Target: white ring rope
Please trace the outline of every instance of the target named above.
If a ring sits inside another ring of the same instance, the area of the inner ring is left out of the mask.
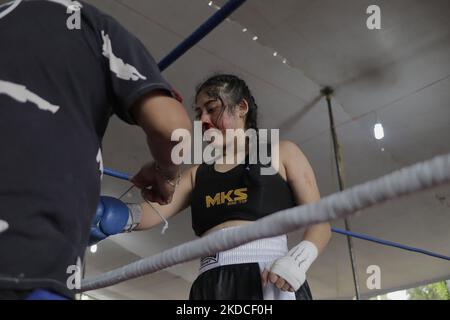
[[[450,182],[450,153],[399,170],[379,178],[325,197],[319,202],[295,207],[277,212],[255,222],[235,228],[225,233],[217,232],[196,240],[188,242],[165,251],[95,277],[86,278],[82,282],[81,291],[88,291],[113,285],[137,277],[155,272],[174,265],[230,249],[253,240],[281,235],[309,225],[341,218],[382,202]]]

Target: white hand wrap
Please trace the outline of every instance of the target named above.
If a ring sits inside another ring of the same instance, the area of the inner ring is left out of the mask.
[[[290,250],[287,255],[276,260],[272,264],[269,271],[276,274],[288,282],[296,292],[306,280],[306,272],[317,257],[318,255],[318,249],[311,241],[303,241],[302,242]]]
[[[124,228],[124,232],[130,232],[134,231],[139,224],[140,224],[142,215],[142,209],[140,205],[138,204],[127,204],[129,211],[129,217],[126,225]]]

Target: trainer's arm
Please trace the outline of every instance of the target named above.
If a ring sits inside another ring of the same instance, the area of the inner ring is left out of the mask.
[[[177,129],[184,129],[191,133],[192,128],[192,124],[183,105],[175,99],[170,96],[164,91],[153,91],[150,95],[145,97],[133,107],[132,112],[134,118],[138,125],[142,127],[147,136],[147,143],[155,161],[163,168],[165,172],[173,172],[175,177],[178,167],[171,161],[171,151],[174,146],[178,144],[178,141],[171,141],[172,132]]]

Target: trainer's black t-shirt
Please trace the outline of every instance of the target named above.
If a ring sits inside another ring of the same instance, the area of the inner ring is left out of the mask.
[[[0,290],[27,290],[37,288],[46,288],[69,296],[74,292],[69,290],[66,283],[75,284],[74,272],[78,257],[82,258],[87,244],[90,223],[95,212],[99,196],[102,171],[101,142],[110,116],[114,113],[128,123],[135,123],[128,109],[141,97],[154,89],[162,89],[172,93],[170,86],[161,75],[155,62],[140,41],[128,32],[112,18],[86,3],[67,0],[31,0],[21,2],[15,9],[0,19],[0,286]],[[81,19],[80,29],[68,27],[76,25],[77,2]],[[0,15],[11,6],[7,4],[0,7]],[[1,230],[6,224],[10,227],[5,231]]]

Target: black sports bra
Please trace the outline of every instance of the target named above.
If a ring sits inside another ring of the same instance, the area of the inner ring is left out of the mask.
[[[214,164],[201,164],[197,169],[194,189],[191,195],[192,226],[196,235],[200,236],[208,230],[224,222],[231,220],[242,220],[255,221],[274,212],[296,206],[295,199],[289,186],[279,174],[271,175],[260,175],[260,169],[265,165],[257,164],[241,164],[224,173],[218,172],[214,169]]]

